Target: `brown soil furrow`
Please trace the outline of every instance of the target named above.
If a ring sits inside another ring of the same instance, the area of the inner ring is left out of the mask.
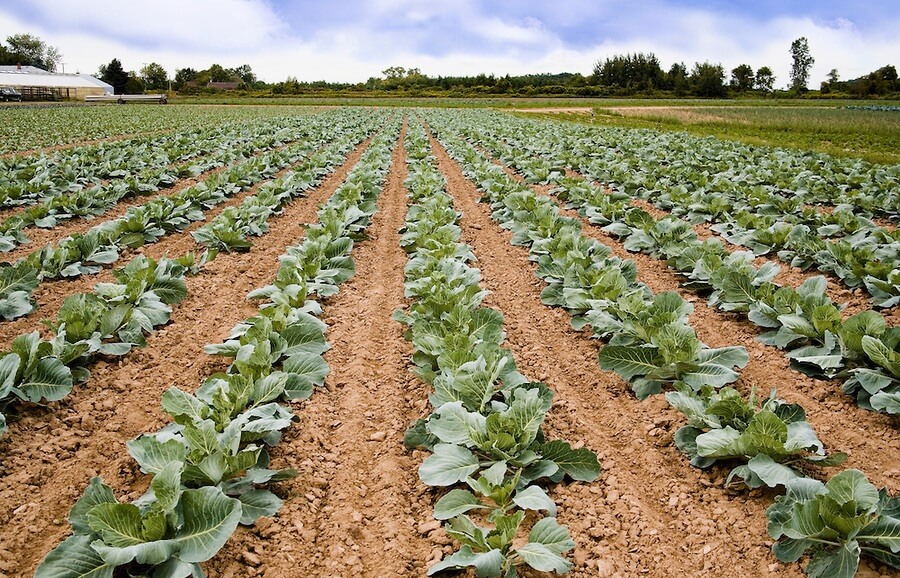
[[[188,278],[188,296],[173,312],[172,323],[149,337],[147,346],[116,360],[99,361],[91,365],[92,377],[65,399],[44,409],[32,406],[10,424],[10,430],[0,442],[2,465],[0,481],[0,571],[12,576],[31,576],[40,559],[69,533],[65,516],[92,476],[101,474],[107,483],[128,498],[135,498],[149,482],[126,452],[125,442],[141,433],[154,430],[168,421],[159,408],[161,394],[173,385],[193,392],[203,378],[226,367],[226,361],[202,354],[202,345],[223,341],[236,323],[256,313],[256,307],[245,298],[248,292],[269,282],[274,276],[285,248],[301,240],[305,223],[314,221],[318,204],[330,197],[365,149],[365,142],[319,187],[287,205],[283,214],[269,220],[270,230],[246,253],[221,254],[197,276]]]
[[[403,449],[402,436],[411,421],[419,416],[424,395],[406,366],[412,348],[402,337],[403,328],[391,319],[392,310],[403,305],[403,267],[407,257],[399,245],[398,228],[403,225],[406,209],[404,182],[406,174],[402,136],[393,153],[393,164],[365,240],[353,250],[357,274],[342,286],[339,293],[323,302],[328,330],[326,336],[332,348],[324,355],[331,369],[324,390],[316,391],[299,411],[300,425],[272,454],[300,472],[297,478],[284,484],[288,500],[261,540],[248,530],[227,546],[219,558],[223,561],[210,567],[212,576],[242,575],[240,564],[234,562],[242,551],[255,551],[263,562],[256,569],[257,575],[280,577],[298,575],[339,577],[374,576],[421,576],[434,545],[419,530],[431,519],[431,496],[417,478],[418,457]]]
[[[764,575],[774,560],[767,547],[763,510],[770,500],[757,491],[736,501],[720,487],[725,471],[717,471],[712,476],[691,467],[670,441],[680,421],[661,396],[640,403],[616,375],[598,368],[595,342],[584,333],[572,331],[565,311],[545,307],[539,302],[543,282],[534,276],[526,249],[509,245],[510,235],[490,220],[489,208],[474,201],[479,194],[440,147],[435,153],[462,212],[463,241],[473,246],[484,277],[482,286],[492,291],[485,304],[496,306],[505,314],[508,345],[516,357],[520,370],[531,378],[545,380],[558,396],[548,421],[550,435],[588,446],[598,452],[604,471],[599,481],[591,484],[578,483],[555,486],[551,493],[560,506],[559,521],[568,524],[576,544],[574,577],[621,575],[686,576]],[[788,567],[778,575],[800,576],[796,568]]]

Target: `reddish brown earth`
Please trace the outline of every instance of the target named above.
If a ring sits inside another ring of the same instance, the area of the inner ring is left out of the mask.
[[[403,328],[390,318],[394,309],[403,306],[403,269],[407,254],[400,248],[398,230],[403,224],[406,212],[404,151],[401,144],[394,150],[393,165],[365,241],[358,243],[353,252],[357,270],[355,276],[341,286],[340,293],[322,302],[329,328],[325,336],[332,347],[324,356],[331,369],[326,386],[297,408],[300,422],[273,451],[273,457],[300,471],[298,478],[282,484],[287,500],[281,512],[261,534],[258,528],[241,531],[209,565],[211,576],[422,576],[429,561],[441,556],[441,547],[428,538],[440,531],[431,514],[433,495],[418,479],[417,468],[424,456],[406,450],[402,444],[403,434],[410,423],[425,413],[426,394],[421,384],[406,368],[413,349],[402,337]],[[246,569],[246,552],[257,553],[260,563]]]
[[[428,565],[451,551],[451,542],[431,513],[440,493],[421,484],[416,470],[426,455],[405,450],[401,438],[410,422],[427,413],[427,387],[409,372],[411,348],[390,313],[403,305],[403,267],[406,261],[397,232],[406,215],[402,136],[367,236],[353,248],[357,272],[336,295],[322,301],[330,350],[324,355],[332,370],[324,386],[294,408],[299,420],[272,451],[272,466],[297,468],[299,476],[272,488],[286,501],[279,514],[250,528],[240,528],[219,554],[204,566],[212,578],[321,576],[334,577],[422,577]],[[727,469],[697,470],[673,447],[672,434],[684,421],[659,395],[641,403],[615,374],[601,370],[596,361],[598,341],[571,328],[567,312],[540,304],[541,281],[535,276],[526,249],[509,245],[510,234],[492,221],[474,186],[439,146],[435,152],[462,217],[463,241],[473,246],[489,305],[504,312],[508,346],[525,376],[545,381],[557,394],[546,425],[546,435],[597,451],[604,471],[595,483],[563,483],[551,488],[561,523],[568,525],[575,541],[573,578],[803,576],[800,564],[781,565],[771,554],[764,513],[774,494],[722,489]],[[172,323],[148,338],[148,345],[119,359],[94,363],[90,380],[61,402],[24,408],[0,443],[0,578],[30,576],[43,556],[70,533],[65,517],[92,475],[102,475],[121,498],[137,498],[149,482],[126,453],[124,442],[167,422],[159,407],[160,394],[173,385],[192,391],[207,375],[224,367],[225,361],[202,354],[202,344],[222,341],[234,324],[256,312],[245,293],[270,281],[278,266],[277,256],[302,238],[305,223],[313,222],[317,205],[329,197],[362,153],[363,144],[323,185],[291,203],[247,253],[219,255],[200,275],[188,279],[189,297],[173,310]],[[791,371],[781,353],[754,342],[755,328],[744,321],[715,313],[693,295],[683,294],[696,305],[690,322],[709,345],[745,345],[752,357],[738,387],[778,385],[781,396],[804,405],[826,446],[851,452],[849,466],[862,468],[874,483],[898,490],[900,467],[896,429],[886,418],[858,409],[831,384],[815,381]],[[627,255],[618,242],[585,222],[584,232],[638,263],[639,278],[655,291],[678,290],[678,277],[661,262],[642,255]],[[197,247],[186,232],[144,249],[150,256],[175,255]],[[41,315],[50,316],[76,285],[61,283],[44,292]],[[859,577],[891,576],[885,568],[864,564]],[[79,282],[81,291],[109,276],[109,272]],[[38,325],[32,318],[20,330]]]

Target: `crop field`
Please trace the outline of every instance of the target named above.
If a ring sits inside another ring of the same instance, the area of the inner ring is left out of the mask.
[[[569,576],[610,578],[687,576],[888,577],[900,572],[900,165],[665,131],[563,122],[488,109],[173,105],[162,106],[0,109],[0,439],[0,578],[241,577]]]

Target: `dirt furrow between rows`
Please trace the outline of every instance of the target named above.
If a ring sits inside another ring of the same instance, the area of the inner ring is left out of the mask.
[[[718,487],[726,472],[718,472],[715,480],[691,467],[670,441],[679,420],[661,397],[639,403],[616,375],[598,368],[595,342],[570,328],[566,312],[548,308],[539,302],[543,283],[533,275],[534,265],[528,261],[527,249],[510,245],[511,235],[491,221],[489,207],[476,203],[479,193],[440,147],[436,155],[462,212],[463,241],[473,246],[483,277],[482,285],[493,293],[485,301],[505,313],[508,347],[513,351],[521,371],[532,378],[544,380],[558,395],[548,421],[550,436],[581,442],[598,453],[604,472],[596,483],[555,486],[551,494],[560,506],[559,521],[569,526],[576,544],[574,576],[696,576],[764,575],[775,561],[769,552],[762,511],[769,502],[759,491],[738,500]],[[800,575],[793,569],[787,568],[777,575]]]
[[[159,406],[162,393],[172,385],[193,392],[205,377],[228,366],[225,360],[204,355],[202,345],[223,341],[236,323],[256,313],[256,307],[245,298],[248,292],[271,281],[279,265],[278,256],[302,238],[305,223],[315,222],[317,206],[331,196],[365,150],[365,142],[320,186],[285,206],[284,213],[269,220],[270,230],[246,253],[221,254],[197,276],[187,278],[188,297],[173,309],[172,323],[148,337],[148,345],[114,361],[98,361],[91,366],[92,375],[88,382],[77,387],[67,398],[44,409],[31,405],[10,426],[8,434],[0,441],[0,571],[10,576],[30,576],[43,556],[69,533],[66,516],[92,476],[99,475],[127,499],[137,498],[148,481],[127,453],[125,443],[141,433],[153,431],[168,422]],[[182,252],[186,247],[168,247],[172,255]]]
[[[318,576],[339,577],[380,576],[422,576],[433,546],[419,531],[431,518],[431,498],[416,476],[419,459],[402,446],[403,432],[420,412],[418,401],[426,397],[406,367],[412,348],[403,338],[401,326],[390,318],[392,311],[403,304],[403,267],[407,257],[399,245],[398,228],[403,225],[406,209],[403,136],[393,153],[393,163],[366,238],[353,250],[357,274],[342,286],[339,293],[323,302],[328,329],[325,336],[332,347],[324,356],[331,370],[324,390],[319,390],[298,409],[299,423],[273,451],[273,458],[300,471],[297,478],[284,484],[286,501],[281,511],[261,533],[257,528],[243,530],[210,565],[211,576]],[[245,551],[255,553],[262,564],[250,570],[234,560]]]

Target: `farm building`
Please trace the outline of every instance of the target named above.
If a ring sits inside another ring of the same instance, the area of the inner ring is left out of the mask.
[[[83,99],[87,95],[101,95],[114,92],[112,86],[94,77],[84,74],[64,74],[54,73],[32,66],[0,66],[0,86],[11,86],[23,94],[23,100]]]

